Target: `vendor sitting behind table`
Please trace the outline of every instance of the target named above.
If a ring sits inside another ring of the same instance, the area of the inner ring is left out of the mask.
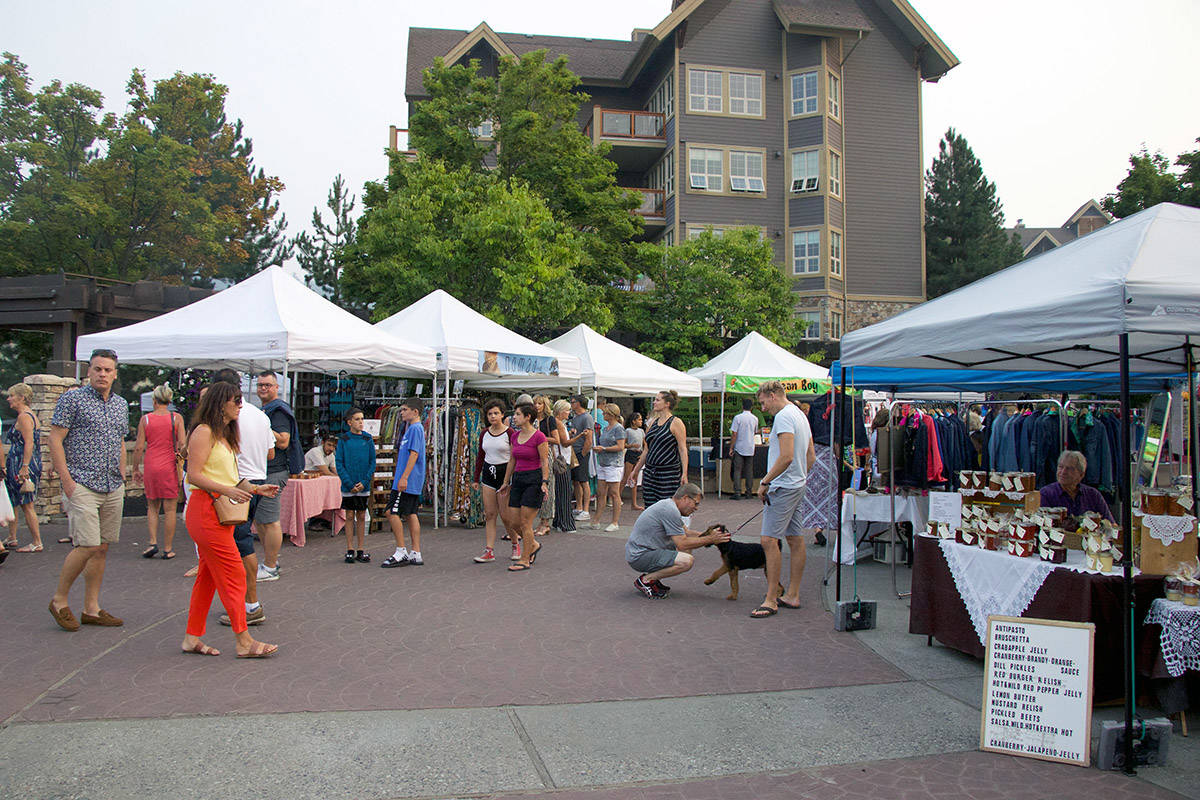
[[[1105,500],[1097,489],[1082,484],[1082,480],[1086,472],[1087,460],[1080,451],[1065,450],[1059,456],[1057,470],[1057,482],[1043,487],[1040,491],[1040,502],[1043,507],[1065,507],[1069,517],[1080,518],[1087,511],[1097,512],[1110,521],[1115,521]]]
[[[336,476],[335,459],[335,452],[337,445],[337,438],[327,435],[305,453],[305,471],[315,471],[321,475]]]

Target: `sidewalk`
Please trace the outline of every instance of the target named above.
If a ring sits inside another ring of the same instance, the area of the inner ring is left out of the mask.
[[[622,532],[551,533],[533,571],[509,574],[505,562],[475,565],[483,530],[423,528],[425,566],[382,571],[377,565],[392,549],[388,534],[368,536],[372,565],[343,564],[344,539],[312,533],[305,549],[284,547],[281,580],[259,586],[269,620],[254,635],[282,646],[277,658],[256,662],[235,660],[229,630],[216,625],[216,601],[206,641],[224,651],[219,659],[179,654],[190,582],[181,575],[194,561],[181,523],[175,561],[140,559],[145,523],[130,517],[110,558],[102,597],[104,608],[126,620],[125,628],[61,632],[45,610],[66,545],[49,545],[42,555],[13,555],[0,569],[0,665],[7,689],[0,697],[0,787],[22,787],[16,797],[217,797],[228,798],[536,796],[555,791],[555,797],[992,797],[1089,797],[1200,797],[1200,779],[1192,740],[1172,737],[1170,767],[1142,770],[1138,778],[976,752],[982,684],[980,663],[907,634],[907,604],[884,597],[890,586],[885,568],[869,564],[859,571],[860,595],[880,601],[880,629],[859,634],[836,633],[819,597],[825,549],[811,548],[800,610],[757,621],[747,617],[766,589],[761,572],[742,575],[741,597],[727,602],[728,580],[707,588],[702,582],[719,563],[715,550],[699,550],[695,570],[674,580],[671,599],[650,602],[636,593],[621,551],[633,517],[627,507]],[[757,510],[754,504],[708,498],[694,522],[739,524]],[[63,528],[47,525],[42,539],[53,543]]]

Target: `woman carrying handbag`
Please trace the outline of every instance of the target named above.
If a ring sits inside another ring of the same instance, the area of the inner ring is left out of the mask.
[[[245,568],[233,539],[234,524],[246,520],[250,500],[254,493],[269,498],[277,493],[279,487],[271,484],[255,485],[239,479],[236,458],[239,447],[237,420],[243,402],[240,388],[225,382],[218,382],[207,387],[196,410],[188,442],[188,481],[191,491],[185,514],[186,527],[198,550],[200,564],[191,595],[186,632],[182,645],[182,652],[218,656],[220,651],[201,642],[214,592],[219,594],[231,622],[238,658],[261,658],[277,652],[278,646],[257,641],[248,633],[244,600],[246,588]]]

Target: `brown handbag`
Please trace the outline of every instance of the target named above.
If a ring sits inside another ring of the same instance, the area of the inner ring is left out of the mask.
[[[242,502],[234,500],[223,494],[208,493],[212,497],[214,508],[220,524],[225,525],[237,525],[247,522],[249,515],[249,501]]]

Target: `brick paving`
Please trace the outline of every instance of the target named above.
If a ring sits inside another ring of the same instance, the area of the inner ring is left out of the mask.
[[[496,794],[492,798],[546,797],[555,800],[930,800],[1047,800],[1181,800],[1182,795],[1122,774],[980,752],[964,752],[933,756],[814,768],[785,773],[741,775],[693,781],[546,792]]]
[[[425,566],[383,571],[377,564],[391,552],[390,534],[368,536],[372,565],[343,564],[343,539],[312,534],[307,548],[284,548],[282,580],[259,586],[269,620],[253,634],[282,646],[279,656],[261,663],[235,660],[231,632],[215,623],[221,604],[215,600],[206,641],[224,651],[218,659],[179,654],[191,581],[180,576],[193,561],[184,538],[174,561],[140,559],[141,524],[129,520],[109,561],[101,602],[127,624],[121,629],[84,628],[74,634],[57,630],[46,608],[66,545],[53,545],[40,556],[14,556],[0,569],[5,609],[0,636],[23,644],[0,653],[0,671],[12,679],[0,701],[0,720],[47,721],[209,714],[501,706],[688,696],[883,683],[905,679],[901,673],[851,637],[835,633],[815,601],[817,566],[806,571],[805,608],[760,621],[747,618],[766,588],[761,572],[743,577],[740,599],[727,602],[728,581],[707,588],[701,582],[719,563],[716,549],[700,550],[696,569],[674,580],[672,598],[650,602],[633,589],[634,572],[624,564],[621,537],[551,533],[533,571],[508,574],[506,558],[484,566],[470,561],[482,549],[482,530],[424,529]],[[71,599],[77,615],[81,609],[82,580]],[[53,543],[59,529],[47,525],[46,540]]]

